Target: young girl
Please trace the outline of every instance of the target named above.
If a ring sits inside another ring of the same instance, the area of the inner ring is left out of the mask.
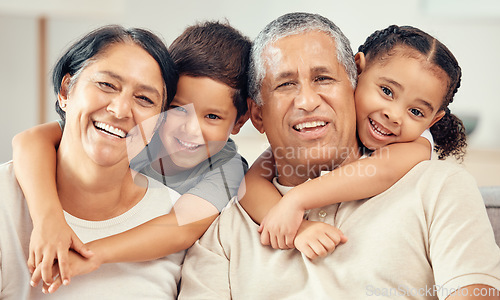
[[[347,241],[342,233],[328,241],[306,237],[296,240],[301,236],[297,234],[307,210],[341,202],[368,198],[383,192],[395,183],[419,162],[430,159],[433,147],[437,152],[439,159],[452,155],[461,161],[465,152],[466,140],[464,128],[460,120],[449,111],[448,107],[460,85],[461,69],[451,52],[440,42],[421,30],[408,26],[392,26],[375,32],[360,46],[355,58],[358,70],[358,80],[355,96],[358,138],[367,150],[367,157],[349,165],[340,167],[327,174],[299,185],[282,197],[269,181],[269,168],[272,158],[269,151],[262,154],[246,175],[246,194],[240,202],[255,221],[260,223],[261,243],[283,249],[295,247],[311,258],[331,252],[341,242]]]
[[[151,260],[186,249],[199,238],[219,212],[236,193],[247,167],[246,161],[237,154],[235,143],[229,137],[229,133],[236,134],[247,118],[246,93],[246,71],[251,42],[230,26],[216,22],[207,22],[189,27],[170,46],[169,51],[178,69],[179,79],[175,96],[168,105],[170,109],[163,123],[146,150],[140,153],[131,163],[131,167],[161,182],[183,195],[175,203],[173,213],[178,226],[167,226],[169,216],[163,216],[120,234],[91,242],[84,246],[65,221],[54,184],[55,162],[54,145],[59,143],[61,131],[57,123],[50,123],[17,136],[14,142],[14,163],[18,180],[26,196],[34,224],[34,229],[31,238],[28,264],[33,272],[32,285],[36,286],[41,278],[44,282],[44,291],[53,292],[62,284],[69,284],[70,276],[78,275],[79,271],[69,267],[68,252],[70,248],[101,263]],[[56,257],[60,275],[57,281],[53,280],[52,268]],[[115,133],[112,128],[102,128],[111,134]],[[30,151],[34,146],[38,151]]]

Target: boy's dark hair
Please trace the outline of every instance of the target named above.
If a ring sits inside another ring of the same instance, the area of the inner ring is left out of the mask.
[[[166,111],[176,92],[178,77],[174,62],[171,58],[163,41],[156,35],[148,30],[137,28],[133,28],[127,29],[119,25],[109,25],[95,29],[84,36],[67,49],[65,53],[61,56],[54,67],[52,79],[53,83],[54,91],[56,95],[60,92],[62,80],[66,74],[72,76],[80,72],[87,64],[91,59],[95,57],[112,44],[131,42],[141,47],[153,57],[159,65],[166,89],[161,109]],[[55,109],[63,121],[65,120],[65,112],[61,109],[56,99]]]
[[[223,24],[219,22],[205,22],[188,27],[169,47],[169,52],[177,67],[179,75],[187,75],[195,77],[206,77],[223,83],[234,89],[233,99],[233,103],[237,111],[237,119],[246,113],[248,109],[246,101],[247,97],[247,73],[251,41],[234,28],[227,24]]]
[[[364,44],[359,47],[358,51],[364,53],[368,64],[378,58],[382,58],[397,46],[407,46],[417,51],[426,57],[429,62],[431,62],[443,70],[449,76],[448,90],[439,109],[445,112],[444,116],[430,128],[432,134],[435,141],[435,149],[439,155],[439,159],[443,159],[449,155],[453,155],[459,160],[463,160],[465,153],[465,149],[467,145],[466,140],[465,127],[460,119],[450,112],[448,106],[453,100],[455,94],[460,86],[461,78],[461,69],[455,57],[447,47],[435,38],[419,29],[409,26],[400,26],[392,25],[387,28],[375,32],[367,38]]]

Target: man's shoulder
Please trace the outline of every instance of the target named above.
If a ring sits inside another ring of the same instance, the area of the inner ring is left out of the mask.
[[[460,174],[464,176],[471,176],[466,170],[464,166],[456,162],[451,161],[439,160],[428,160],[422,162],[418,164],[411,170],[409,174],[421,176],[448,177],[453,175]]]
[[[13,162],[11,161],[10,161],[5,163],[0,164],[0,185],[4,190],[5,186],[12,186],[13,183],[16,183],[17,186],[17,181],[14,172]]]

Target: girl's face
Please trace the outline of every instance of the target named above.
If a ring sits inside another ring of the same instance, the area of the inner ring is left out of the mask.
[[[62,139],[68,139],[73,152],[78,153],[83,160],[87,157],[95,163],[102,166],[115,164],[122,161],[128,165],[126,138],[134,126],[147,119],[156,116],[161,112],[164,84],[158,63],[143,49],[135,44],[127,43],[118,43],[109,46],[100,53],[90,65],[83,69],[75,84],[68,93],[69,75],[64,77],[60,95],[60,101],[65,101],[67,105],[64,109],[66,113],[66,125]]]
[[[422,134],[424,130],[430,127],[444,115],[444,111],[439,111],[446,93],[448,84],[448,76],[444,71],[428,62],[420,55],[416,55],[415,51],[404,48],[396,49],[393,54],[368,64],[362,52],[355,55],[359,74],[357,87],[355,91],[355,98],[358,136],[365,147],[374,150],[393,143],[414,141]]]
[[[237,110],[233,103],[233,89],[227,85],[206,77],[196,77],[181,75],[178,82],[177,91],[168,111],[165,122],[160,132],[161,139],[172,162],[181,170],[191,168],[220,151],[226,143],[231,133],[236,134],[246,118],[241,118],[236,123]]]

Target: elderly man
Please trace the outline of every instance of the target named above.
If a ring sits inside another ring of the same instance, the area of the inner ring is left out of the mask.
[[[337,227],[350,239],[328,256],[312,261],[296,250],[277,250],[261,245],[257,226],[238,202],[234,201],[219,217],[200,240],[188,252],[182,273],[181,299],[219,299],[224,298],[247,299],[362,299],[371,296],[434,298],[464,299],[466,295],[497,295],[500,288],[500,251],[493,238],[493,233],[480,195],[473,179],[460,168],[442,161],[428,161],[418,165],[386,192],[370,199],[332,205],[308,213],[308,221],[320,221]],[[252,122],[259,131],[267,134],[276,162],[277,178],[274,182],[281,194],[315,176],[326,166],[339,166],[359,159],[359,146],[356,137],[353,92],[357,75],[348,40],[332,22],[320,16],[303,13],[292,13],[281,17],[270,23],[257,37],[252,50],[251,81],[250,88],[254,102],[250,103]],[[292,128],[298,122],[312,121],[324,121],[326,126],[315,131],[298,132]]]

